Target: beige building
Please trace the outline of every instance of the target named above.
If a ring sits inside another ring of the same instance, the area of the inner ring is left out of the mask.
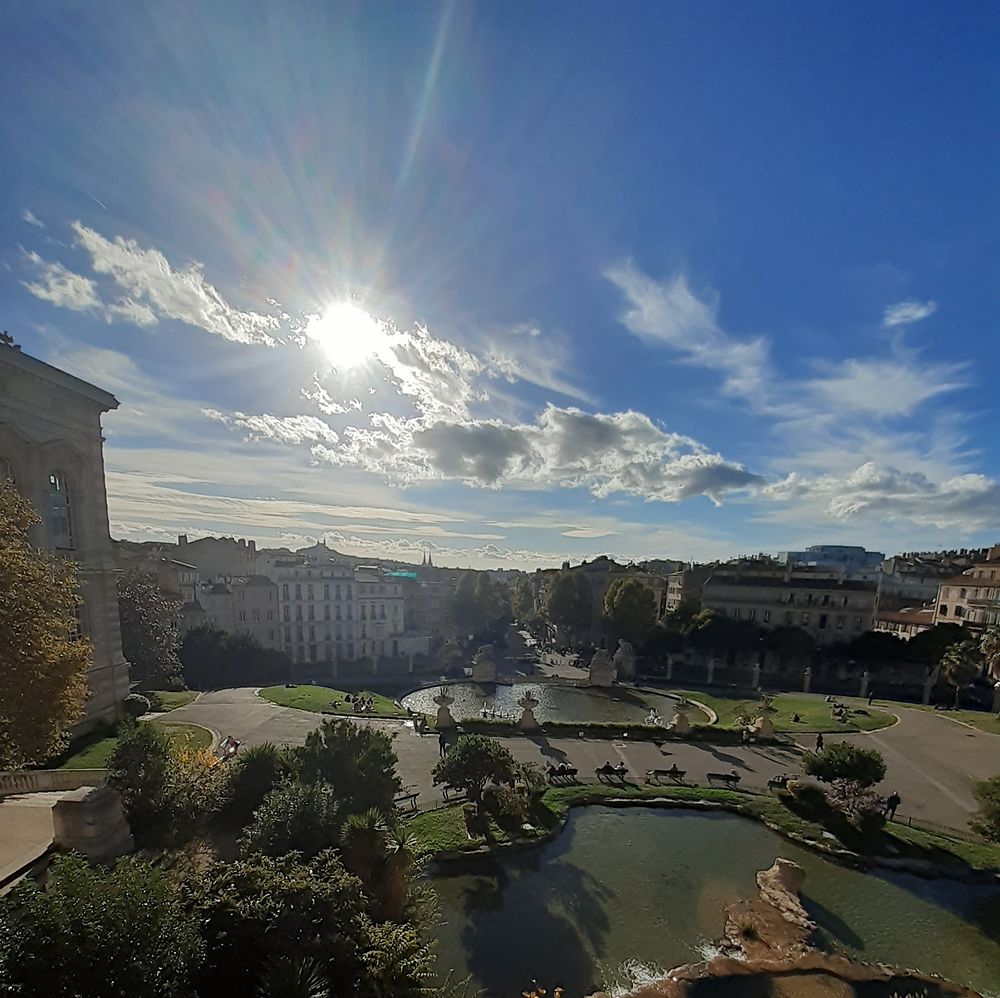
[[[43,521],[33,529],[31,540],[36,546],[53,550],[78,562],[83,601],[79,613],[79,630],[90,639],[95,649],[88,679],[90,694],[81,728],[119,717],[121,702],[128,693],[128,667],[122,655],[116,591],[116,567],[109,532],[100,415],[119,406],[113,395],[22,353],[18,348],[0,342],[0,476],[11,478],[21,495],[28,499]]]
[[[1000,623],[1000,544],[990,549],[984,559],[977,562],[965,572],[942,581],[939,586],[934,616],[934,623],[955,623],[965,626],[982,627]]]
[[[874,629],[894,634],[903,639],[908,640],[915,635],[931,628],[934,624],[934,608],[906,608],[896,611],[877,611]]]
[[[874,582],[846,580],[839,574],[792,568],[742,570],[735,566],[716,567],[702,588],[702,606],[724,616],[748,622],[769,630],[785,626],[794,626],[806,631],[821,645],[845,642],[873,629],[877,587]]]
[[[186,535],[179,535],[175,554],[179,561],[196,567],[202,580],[258,574],[256,545],[254,541],[243,539],[207,537],[189,541]]]
[[[281,645],[279,629],[278,585],[268,578],[260,575],[249,575],[201,583],[197,603],[204,615],[191,615],[191,624],[203,622],[231,633],[248,635],[267,648],[278,649]]]
[[[667,578],[667,584],[665,610],[669,613],[675,611],[683,603],[689,603],[700,606],[701,602],[703,585],[713,570],[714,565],[691,565],[670,574]]]

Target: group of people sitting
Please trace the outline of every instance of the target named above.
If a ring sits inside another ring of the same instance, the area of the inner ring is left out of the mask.
[[[345,704],[351,704],[356,713],[373,712],[376,710],[374,697],[370,695],[358,694],[353,694],[349,692],[344,696]],[[339,699],[335,699],[331,702],[331,706],[335,709],[340,708],[340,703]]]
[[[556,765],[550,763],[546,768],[547,777],[550,782],[559,778],[567,778],[574,777],[578,774],[578,769],[565,763],[561,763]]]
[[[624,780],[628,774],[628,769],[624,761],[615,766],[610,761],[606,761],[605,764],[596,771],[598,775],[618,776],[620,779]]]

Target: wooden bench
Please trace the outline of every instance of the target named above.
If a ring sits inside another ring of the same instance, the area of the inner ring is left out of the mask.
[[[723,783],[733,789],[737,789],[742,777],[734,771],[728,773],[707,773],[706,776],[708,783],[719,782]]]
[[[777,789],[786,790],[788,781],[794,778],[786,774],[781,774],[770,778],[767,782],[767,790]]]
[[[578,769],[575,767],[565,766],[549,766],[546,772],[546,777],[549,782],[553,783],[557,780],[573,780],[578,774]]]
[[[602,766],[595,769],[595,774],[599,782],[603,777],[619,779],[623,783],[625,783],[628,773],[626,770],[615,767]]]
[[[668,769],[655,769],[647,770],[645,774],[645,779],[646,783],[660,783],[663,779],[668,779],[678,783],[683,783],[686,773],[686,771],[680,769],[675,765]]]
[[[401,794],[395,798],[394,803],[396,809],[402,812],[415,812],[417,809],[417,800],[419,796],[419,791],[413,791],[413,792]]]
[[[445,785],[442,789],[443,798],[446,803],[459,800],[466,796],[466,791],[464,788]]]

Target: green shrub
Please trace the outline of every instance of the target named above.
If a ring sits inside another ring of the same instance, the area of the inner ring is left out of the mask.
[[[236,823],[241,826],[248,822],[267,796],[288,773],[289,767],[285,754],[274,743],[266,742],[245,750],[229,764],[225,794],[227,815]]]
[[[123,700],[123,708],[128,716],[132,718],[137,718],[150,712],[152,708],[150,700],[146,697],[140,694],[131,693]]]
[[[138,723],[131,721],[121,726],[118,742],[108,762],[108,784],[120,792],[130,827],[137,837],[163,830],[170,817],[170,801],[169,782],[174,754],[169,738],[160,726],[150,723]]]
[[[308,859],[337,844],[342,819],[339,803],[331,787],[321,781],[307,785],[290,782],[278,786],[266,796],[240,841],[241,850],[244,855],[259,853],[274,857],[295,851]]]
[[[502,785],[488,787],[483,793],[483,803],[486,810],[495,817],[500,825],[519,825],[524,822],[527,814],[527,802],[525,792]]]
[[[55,858],[44,889],[33,881],[23,881],[6,899],[0,914],[0,989],[5,994],[55,998],[187,998],[191,993],[191,978],[204,957],[196,922],[183,910],[180,897],[167,874],[134,857],[121,860],[112,871],[91,867],[81,856],[69,855]]]
[[[829,746],[819,752],[806,753],[803,763],[803,768],[806,773],[825,783],[831,783],[836,780],[848,780],[866,787],[874,786],[884,778],[886,770],[885,762],[880,753],[873,749],[865,749],[842,741]]]
[[[970,827],[984,838],[992,842],[1000,842],[1000,776],[996,776],[986,780],[975,783],[973,792],[979,807],[970,823]]]

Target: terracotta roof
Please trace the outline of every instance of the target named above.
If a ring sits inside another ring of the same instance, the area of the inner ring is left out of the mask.
[[[876,621],[880,621],[905,624],[933,624],[934,609],[906,610],[879,612],[876,616]]]

